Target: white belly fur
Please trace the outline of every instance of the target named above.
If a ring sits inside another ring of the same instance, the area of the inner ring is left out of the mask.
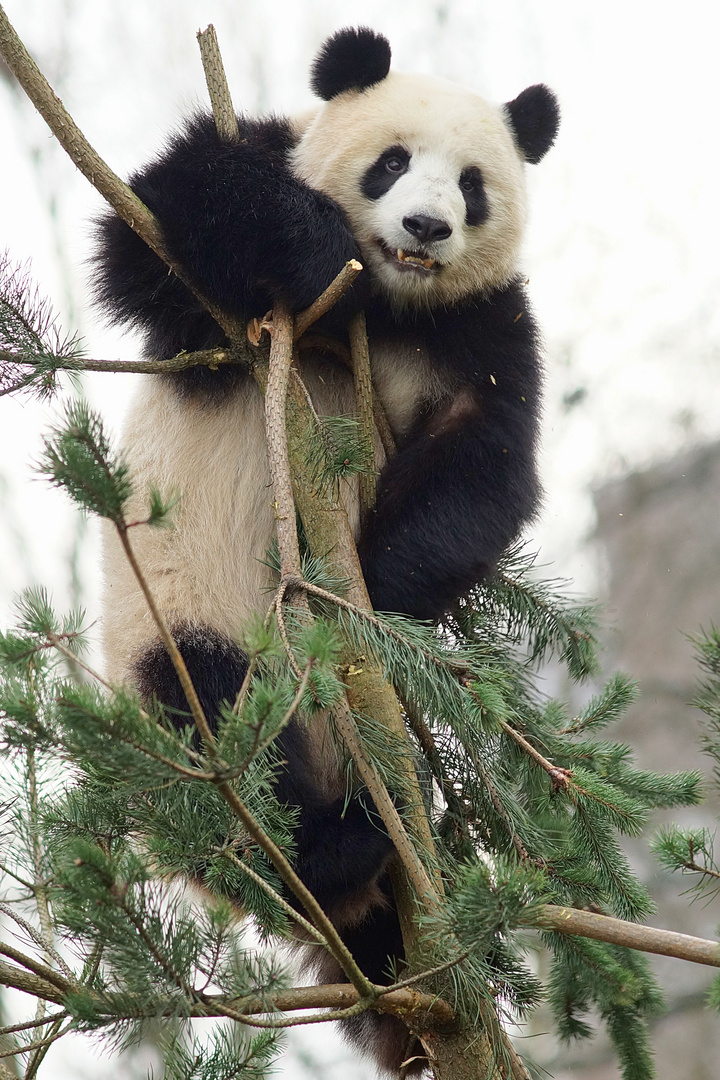
[[[250,377],[218,403],[205,404],[179,396],[165,378],[145,375],[132,404],[122,442],[136,491],[125,512],[128,522],[147,518],[147,493],[150,486],[181,496],[169,528],[134,527],[129,535],[139,563],[162,614],[170,626],[180,623],[210,626],[234,640],[241,640],[243,624],[251,612],[265,612],[271,601],[272,575],[263,562],[275,532],[269,471],[265,446],[264,411],[261,393]],[[117,683],[130,679],[133,662],[159,635],[113,528],[106,522],[103,540],[103,630],[107,677]],[[354,396],[350,374],[319,361],[303,365],[303,376],[319,415],[354,415]],[[343,483],[340,492],[356,534],[359,522],[356,482]],[[377,467],[382,465],[382,450],[377,439]]]

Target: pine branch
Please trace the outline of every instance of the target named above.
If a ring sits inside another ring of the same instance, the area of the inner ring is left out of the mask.
[[[50,1001],[58,1005],[63,1005],[69,988],[68,984],[60,987],[47,979],[18,967],[0,961],[0,985],[19,990],[43,1001]],[[0,945],[0,952],[5,952],[4,948]]]
[[[72,373],[90,372],[156,374],[171,374],[184,371],[196,366],[206,366],[212,369],[225,365],[249,366],[255,356],[249,342],[244,350],[213,349],[179,354],[172,358],[162,360],[124,361],[96,360],[83,357],[53,353],[51,359],[52,370],[65,370]],[[0,397],[16,391],[29,383],[29,376],[20,377],[20,368],[34,369],[38,367],[38,361],[14,349],[0,349],[0,367],[10,372],[15,368],[19,370],[15,382],[8,382],[10,375],[4,377],[0,390]]]

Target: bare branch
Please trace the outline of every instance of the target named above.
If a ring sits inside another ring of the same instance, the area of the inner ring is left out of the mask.
[[[8,20],[4,10],[0,6],[0,52],[25,92],[77,167],[123,219],[173,271],[178,278],[204,306],[233,341],[241,341],[245,339],[244,325],[217,306],[202,292],[168,251],[160,223],[129,187],[109,167],[100,157],[79,129],[30,56]]]
[[[197,37],[200,48],[207,85],[217,129],[222,142],[236,145],[240,140],[240,132],[236,115],[234,111],[214,25],[210,23],[206,30],[198,32]]]
[[[349,323],[349,336],[354,378],[355,393],[361,440],[366,449],[368,470],[359,476],[359,496],[361,521],[375,505],[376,493],[376,475],[374,468],[375,423],[373,412],[373,390],[369,350],[365,317],[364,312],[359,312]]]
[[[266,435],[269,465],[272,485],[280,563],[281,582],[291,575],[297,575],[300,565],[295,505],[292,493],[292,478],[289,461],[285,414],[290,368],[293,358],[293,317],[285,306],[278,302],[273,309],[269,371],[265,397]]]
[[[539,766],[547,772],[555,787],[565,791],[572,782],[573,771],[556,766],[542,755],[519,731],[503,720],[499,720],[500,726]]]
[[[720,967],[720,943],[710,940],[634,923],[587,911],[551,905],[544,905],[528,912],[524,925],[565,934],[586,937],[644,952],[670,956],[700,964]]]
[[[359,261],[351,259],[320,296],[304,311],[299,314],[296,319],[294,334],[294,340],[298,340],[313,323],[334,306],[351,285],[363,268]]]

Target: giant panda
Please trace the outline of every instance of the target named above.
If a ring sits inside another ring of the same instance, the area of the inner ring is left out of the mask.
[[[383,36],[362,28],[340,30],[324,44],[312,67],[311,84],[321,103],[298,118],[240,119],[241,143],[221,145],[210,115],[194,115],[151,164],[131,178],[131,186],[161,221],[170,250],[210,298],[244,319],[264,315],[279,297],[297,312],[311,304],[350,258],[359,258],[366,270],[329,322],[329,331],[342,337],[349,315],[365,308],[374,382],[397,443],[397,454],[386,462],[377,441],[378,492],[375,510],[361,523],[355,488],[342,486],[372,604],[378,609],[437,621],[455,600],[491,572],[499,556],[536,512],[539,491],[535,459],[541,380],[537,331],[518,273],[518,255],[526,220],[525,164],[539,162],[555,140],[559,111],[553,94],[543,85],[532,86],[506,105],[496,105],[449,81],[390,71],[390,46]],[[123,444],[138,494],[129,514],[143,519],[142,493],[150,483],[182,493],[173,529],[135,531],[136,554],[184,657],[207,715],[216,716],[221,701],[232,701],[247,669],[239,635],[249,612],[266,610],[269,572],[264,557],[274,534],[261,395],[251,376],[236,366],[143,377],[127,421]],[[394,852],[387,836],[369,815],[359,792],[347,805],[343,768],[323,733],[292,722],[278,739],[283,762],[276,779],[279,800],[298,808],[296,870],[340,929],[366,975],[380,983],[389,979],[389,960],[402,957],[402,941],[386,873]],[[117,216],[106,216],[99,225],[94,281],[97,299],[111,319],[143,331],[146,356],[160,358],[223,344],[223,333],[182,284]],[[188,709],[173,669],[118,544],[108,533],[104,556],[104,632],[108,674],[177,711]],[[352,377],[330,352],[304,350],[301,374],[320,414],[353,414]],[[398,1019],[371,1013],[347,1022],[349,1035],[373,1053],[380,1068],[396,1074],[403,1060],[421,1052]],[[343,978],[328,959],[316,974],[325,982]],[[420,1059],[407,1072],[423,1071]]]

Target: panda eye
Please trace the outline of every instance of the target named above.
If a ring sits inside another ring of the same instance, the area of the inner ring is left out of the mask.
[[[462,191],[467,193],[475,191],[481,185],[482,181],[480,170],[475,167],[471,167],[464,170],[460,176],[459,185]]]
[[[408,171],[411,154],[400,144],[395,144],[386,148],[366,171],[361,180],[360,187],[363,194],[368,199],[377,200],[387,193],[398,179]]]
[[[386,173],[397,175],[404,173],[407,169],[409,164],[410,156],[402,146],[395,146],[390,148],[383,154],[381,159]]]

